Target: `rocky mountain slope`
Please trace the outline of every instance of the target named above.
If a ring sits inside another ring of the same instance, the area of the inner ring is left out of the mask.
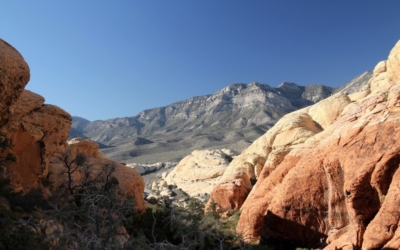
[[[398,226],[400,222],[399,206],[400,160],[400,133],[398,124],[400,120],[400,40],[390,53],[388,59],[377,64],[367,87],[360,92],[348,96],[342,93],[336,94],[310,107],[304,108],[284,116],[277,124],[245,150],[230,163],[219,182],[212,191],[210,201],[216,202],[220,207],[227,209],[241,209],[241,214],[236,231],[248,241],[258,240],[277,249],[290,249],[295,246],[330,249],[400,249],[400,230]]]
[[[371,72],[365,72],[341,88],[337,89],[320,85],[312,85],[302,86],[285,82],[274,88],[266,84],[253,83],[247,84],[233,84],[211,95],[195,97],[163,107],[142,111],[137,116],[90,122],[80,117],[73,117],[71,134],[84,136],[111,147],[102,150],[109,157],[119,161],[145,163],[143,162],[175,161],[179,160],[194,150],[206,148],[212,149],[229,148],[241,151],[278,121],[282,116],[297,109],[305,107],[317,102],[341,90],[351,93],[367,83],[372,74]]]

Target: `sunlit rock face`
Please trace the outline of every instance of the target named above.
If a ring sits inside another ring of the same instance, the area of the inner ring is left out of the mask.
[[[400,215],[396,212],[400,204],[398,187],[400,182],[399,164],[400,136],[399,124],[400,118],[400,66],[399,62],[400,42],[391,51],[387,62],[379,63],[375,69],[369,87],[370,94],[346,105],[340,104],[326,106],[342,109],[331,123],[321,126],[321,130],[298,144],[269,150],[273,152],[278,149],[281,157],[274,161],[266,161],[258,177],[257,182],[251,190],[241,207],[242,212],[237,229],[247,240],[260,239],[264,243],[284,248],[294,244],[295,246],[322,247],[329,249],[399,249],[400,245],[398,225],[400,221]],[[264,143],[260,147],[269,158],[268,144]],[[381,77],[382,72],[387,72],[384,80],[375,79]],[[310,113],[311,108],[306,112],[314,119],[319,120]],[[385,82],[385,84],[374,84],[379,81]]]
[[[72,149],[74,153],[83,152],[88,156],[88,163],[95,169],[100,169],[106,165],[115,165],[115,171],[113,175],[118,179],[120,187],[127,194],[134,195],[139,209],[144,210],[144,202],[143,198],[144,182],[140,175],[135,170],[108,159],[100,152],[96,143],[88,140],[76,139],[67,144],[66,140],[70,130],[72,118],[67,112],[57,106],[46,104],[42,96],[24,89],[30,78],[29,67],[18,51],[0,38],[0,131],[6,135],[12,142],[12,148],[2,152],[2,156],[11,152],[17,160],[13,163],[8,163],[6,171],[14,189],[26,192],[33,188],[44,188],[41,180],[51,176],[54,185],[60,184],[64,180],[55,172],[60,169],[59,163],[54,162],[55,156],[62,154],[67,150]]]
[[[106,158],[102,152],[100,151],[97,143],[86,139],[76,138],[69,141],[66,150],[69,150],[70,154],[70,159],[74,159],[77,154],[84,154],[86,157],[86,165],[90,166],[90,172],[96,175],[105,169],[105,166],[115,168],[111,173],[111,177],[115,177],[118,181],[119,186],[124,196],[131,195],[135,198],[135,205],[138,210],[145,211],[143,195],[144,187],[144,180],[136,170],[119,163]],[[51,159],[50,164],[50,172],[51,170],[50,180],[53,186],[59,186],[68,181],[65,174],[61,174],[65,171],[65,166],[63,162],[59,160],[59,154],[55,154]],[[81,171],[76,171],[73,175],[73,181],[79,183],[84,177],[84,173]]]
[[[246,149],[230,163],[222,178],[213,189],[209,203],[215,202],[225,209],[240,209],[251,189],[251,184],[249,184],[249,180],[254,182],[258,179],[263,168],[273,171],[275,165],[280,163],[289,152],[294,148],[302,144],[309,138],[322,131],[324,127],[331,125],[338,117],[342,111],[351,101],[348,96],[342,93],[338,93],[330,97],[321,101],[313,106],[296,111],[286,115],[261,137],[254,142],[250,147]],[[235,195],[226,195],[230,189],[239,191],[235,191]]]
[[[0,39],[0,107],[0,126],[4,125],[7,121],[9,117],[13,112],[14,106],[16,102],[30,78],[30,72],[29,68],[27,64],[19,52],[4,40]]]
[[[16,163],[10,164],[12,180],[14,187],[19,190],[27,190],[34,187],[38,187],[40,178],[48,174],[49,159],[54,153],[59,152],[65,149],[65,142],[68,134],[72,119],[70,115],[63,110],[55,106],[44,104],[44,98],[34,93],[23,89],[29,81],[30,75],[29,68],[21,55],[11,45],[0,39],[0,93],[1,97],[0,102],[0,129],[8,138],[12,140],[13,145],[11,152],[16,158]]]
[[[227,166],[236,154],[236,153],[226,149],[220,150],[198,150],[194,151],[179,162],[179,164],[170,172],[164,176],[164,179],[168,185],[172,185],[183,190],[191,196],[195,196],[207,194],[209,195],[215,184],[219,181]]]

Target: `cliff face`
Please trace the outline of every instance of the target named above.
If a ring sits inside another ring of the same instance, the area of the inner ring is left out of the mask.
[[[10,45],[4,41],[0,39],[0,83],[1,91],[0,112],[1,130],[7,137],[11,139],[14,145],[10,152],[16,156],[17,162],[11,165],[11,179],[16,189],[25,190],[39,186],[38,182],[40,178],[47,175],[49,166],[49,160],[51,155],[64,149],[64,145],[66,140],[72,119],[70,115],[58,107],[44,104],[44,98],[36,94],[23,89],[29,80],[30,76],[29,68],[21,55]]]
[[[253,83],[249,84],[233,84],[211,95],[195,97],[163,107],[140,112],[137,116],[100,121],[88,122],[80,118],[74,118],[73,125],[73,132],[78,132],[96,141],[113,147],[102,150],[109,157],[123,161],[130,161],[134,157],[133,161],[140,162],[146,154],[149,158],[141,161],[173,161],[179,160],[195,149],[206,148],[231,148],[240,152],[273,125],[284,115],[295,110],[308,106],[333,94],[337,89],[319,85],[300,86],[296,84],[284,82],[274,89],[266,84]],[[141,137],[151,141],[152,145],[132,145],[131,141],[138,137]],[[371,73],[367,72],[358,78],[358,83],[365,85]],[[353,81],[347,84],[346,91],[351,92],[358,88]]]
[[[367,88],[352,100],[344,94],[335,95],[309,108],[303,109],[287,115],[263,136],[256,141],[229,165],[221,181],[214,189],[210,197],[221,206],[243,210],[236,230],[248,240],[261,238],[262,242],[282,248],[288,247],[292,244],[299,246],[318,247],[325,246],[325,249],[400,249],[399,230],[400,215],[397,211],[400,204],[398,196],[400,152],[400,132],[398,125],[400,118],[400,40],[390,53],[388,60],[377,65]],[[257,178],[256,186],[242,185],[250,178]],[[240,191],[236,197],[231,195],[235,189]]]
[[[12,184],[16,190],[27,191],[33,188],[42,187],[41,179],[48,176],[49,170],[53,170],[52,156],[64,153],[67,149],[73,147],[67,145],[66,141],[70,130],[72,117],[69,114],[57,106],[45,104],[43,97],[30,91],[24,89],[29,80],[30,76],[29,68],[21,55],[11,45],[0,39],[0,131],[5,134],[7,138],[12,139],[13,147],[2,154],[12,153],[16,158],[16,162],[8,164],[7,170]],[[90,157],[91,161],[101,161],[105,164],[115,163],[117,165],[115,173],[119,180],[123,189],[136,196],[140,208],[143,208],[143,194],[144,184],[143,180],[136,171],[104,158],[104,155],[98,151],[98,146],[94,143],[97,146],[91,148],[86,147],[85,151]],[[62,181],[57,177],[55,181]]]

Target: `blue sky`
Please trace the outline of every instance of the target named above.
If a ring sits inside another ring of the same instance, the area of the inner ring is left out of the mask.
[[[57,105],[72,114],[92,120],[132,116],[145,109],[163,106],[195,96],[211,94],[233,83],[249,83],[255,81],[275,86],[284,81],[294,82],[301,85],[314,83],[335,86],[341,85],[367,70],[372,70],[376,63],[387,58],[389,51],[400,38],[400,1],[394,0],[377,1],[367,0],[340,1],[298,0],[288,1],[260,0],[243,1],[233,0],[117,0],[19,1],[6,0],[2,4],[2,12],[0,16],[0,37],[8,42],[21,52],[31,69],[31,80],[27,88],[45,97],[47,103]]]

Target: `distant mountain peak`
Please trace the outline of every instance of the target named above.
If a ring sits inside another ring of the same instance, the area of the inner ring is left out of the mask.
[[[283,82],[279,84],[277,88],[281,88],[292,87],[298,87],[300,86],[295,83],[291,82]]]
[[[90,122],[85,119],[73,117],[72,130],[101,143],[112,146],[103,150],[107,156],[116,160],[126,162],[133,161],[137,162],[158,161],[177,161],[187,154],[196,149],[207,148],[229,148],[240,151],[256,138],[265,133],[276,121],[289,112],[311,105],[331,95],[338,90],[331,87],[316,84],[301,86],[291,82],[283,82],[276,88],[257,82],[247,84],[239,83],[232,84],[210,95],[193,97],[185,100],[173,103],[167,106],[144,110],[136,116]],[[355,84],[353,79],[343,91],[351,92],[369,81],[368,74],[363,77],[358,77]]]
[[[373,72],[371,71],[366,71],[361,74],[357,76],[353,79],[344,85],[336,89],[335,92],[341,92],[345,94],[349,94],[353,93],[362,88],[362,86],[364,86],[366,81],[368,82],[369,79],[373,76]]]

